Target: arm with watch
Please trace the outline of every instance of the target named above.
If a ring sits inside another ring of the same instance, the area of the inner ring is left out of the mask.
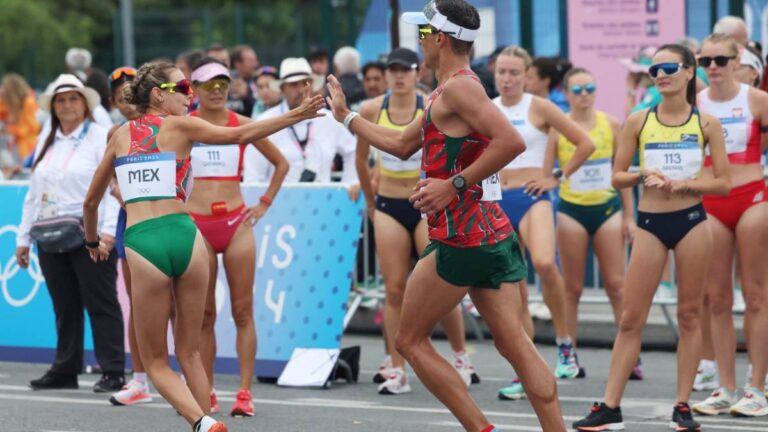
[[[575,133],[574,140],[569,138],[569,141],[575,144],[576,149],[571,158],[564,166],[557,168],[553,167],[557,157],[557,147],[560,134],[552,128],[549,135],[543,167],[543,177],[530,180],[524,186],[527,194],[538,196],[557,187],[564,178],[568,178],[582,166],[595,150],[595,146],[585,133]]]

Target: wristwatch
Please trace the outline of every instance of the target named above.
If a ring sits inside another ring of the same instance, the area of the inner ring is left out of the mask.
[[[558,168],[557,168],[553,170],[552,174],[555,179],[559,181],[561,180],[564,174],[562,170]]]
[[[467,183],[465,178],[460,174],[457,175],[452,178],[452,184],[455,189],[460,192],[464,192],[467,188]]]
[[[96,241],[92,242],[88,242],[86,239],[85,245],[87,249],[98,249],[100,246],[100,236],[97,236],[97,237]]]

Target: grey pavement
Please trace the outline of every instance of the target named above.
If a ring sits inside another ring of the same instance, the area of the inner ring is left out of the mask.
[[[270,384],[254,383],[256,417],[237,420],[221,415],[231,431],[419,431],[450,432],[462,430],[459,424],[415,378],[411,377],[412,393],[398,396],[379,396],[371,379],[383,353],[381,339],[373,336],[344,336],[343,346],[361,345],[362,351],[360,383],[354,384],[337,383],[329,390],[281,388]],[[48,365],[0,362],[0,431],[57,432],[190,431],[189,427],[162,398],[156,395],[153,403],[135,407],[112,407],[107,396],[95,394],[89,389],[99,376],[80,375],[80,390],[33,392],[27,386],[29,380],[39,377]],[[646,381],[629,383],[622,406],[628,431],[656,431],[667,430],[675,393],[675,355],[671,352],[644,352],[642,356],[646,375]],[[507,384],[512,374],[511,369],[496,352],[492,341],[469,341],[468,348],[482,380],[480,384],[472,386],[471,393],[488,416],[502,431],[539,431],[536,420],[528,401],[499,401],[495,395],[498,388]],[[592,402],[600,399],[605,385],[610,357],[609,349],[581,349],[578,356],[587,369],[587,379],[558,381],[559,393],[567,426],[586,414]],[[706,418],[698,416],[706,431],[768,431],[768,417],[758,419]],[[223,411],[228,412],[237,389],[237,378],[231,375],[218,375],[215,381]],[[555,364],[556,352],[553,346],[538,346],[550,366]],[[737,356],[737,376],[743,381],[746,366],[745,355]],[[435,345],[446,355],[451,353],[446,341],[438,340]],[[706,397],[706,393],[694,393],[692,400],[697,401]]]

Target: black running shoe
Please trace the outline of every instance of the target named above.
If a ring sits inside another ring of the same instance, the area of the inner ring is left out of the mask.
[[[604,431],[625,430],[620,407],[610,408],[603,403],[599,403],[595,402],[589,415],[583,419],[577,421],[573,423],[573,428],[579,431]]]
[[[116,392],[122,389],[125,384],[124,374],[114,373],[105,373],[97,383],[93,387],[93,391],[96,393],[105,393]]]
[[[693,419],[691,408],[689,407],[688,403],[680,402],[674,406],[672,418],[672,422],[670,424],[670,428],[676,431],[687,432],[694,432],[701,431],[701,425]]]

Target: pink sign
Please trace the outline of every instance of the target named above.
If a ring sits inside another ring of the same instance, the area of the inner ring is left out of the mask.
[[[619,61],[637,56],[638,52],[642,47],[657,46],[674,42],[685,36],[685,0],[568,0],[568,49],[569,59],[574,66],[587,68],[594,76],[598,87],[596,105],[597,109],[604,111],[620,119],[625,118],[625,108],[627,104],[627,78],[628,69]]]

